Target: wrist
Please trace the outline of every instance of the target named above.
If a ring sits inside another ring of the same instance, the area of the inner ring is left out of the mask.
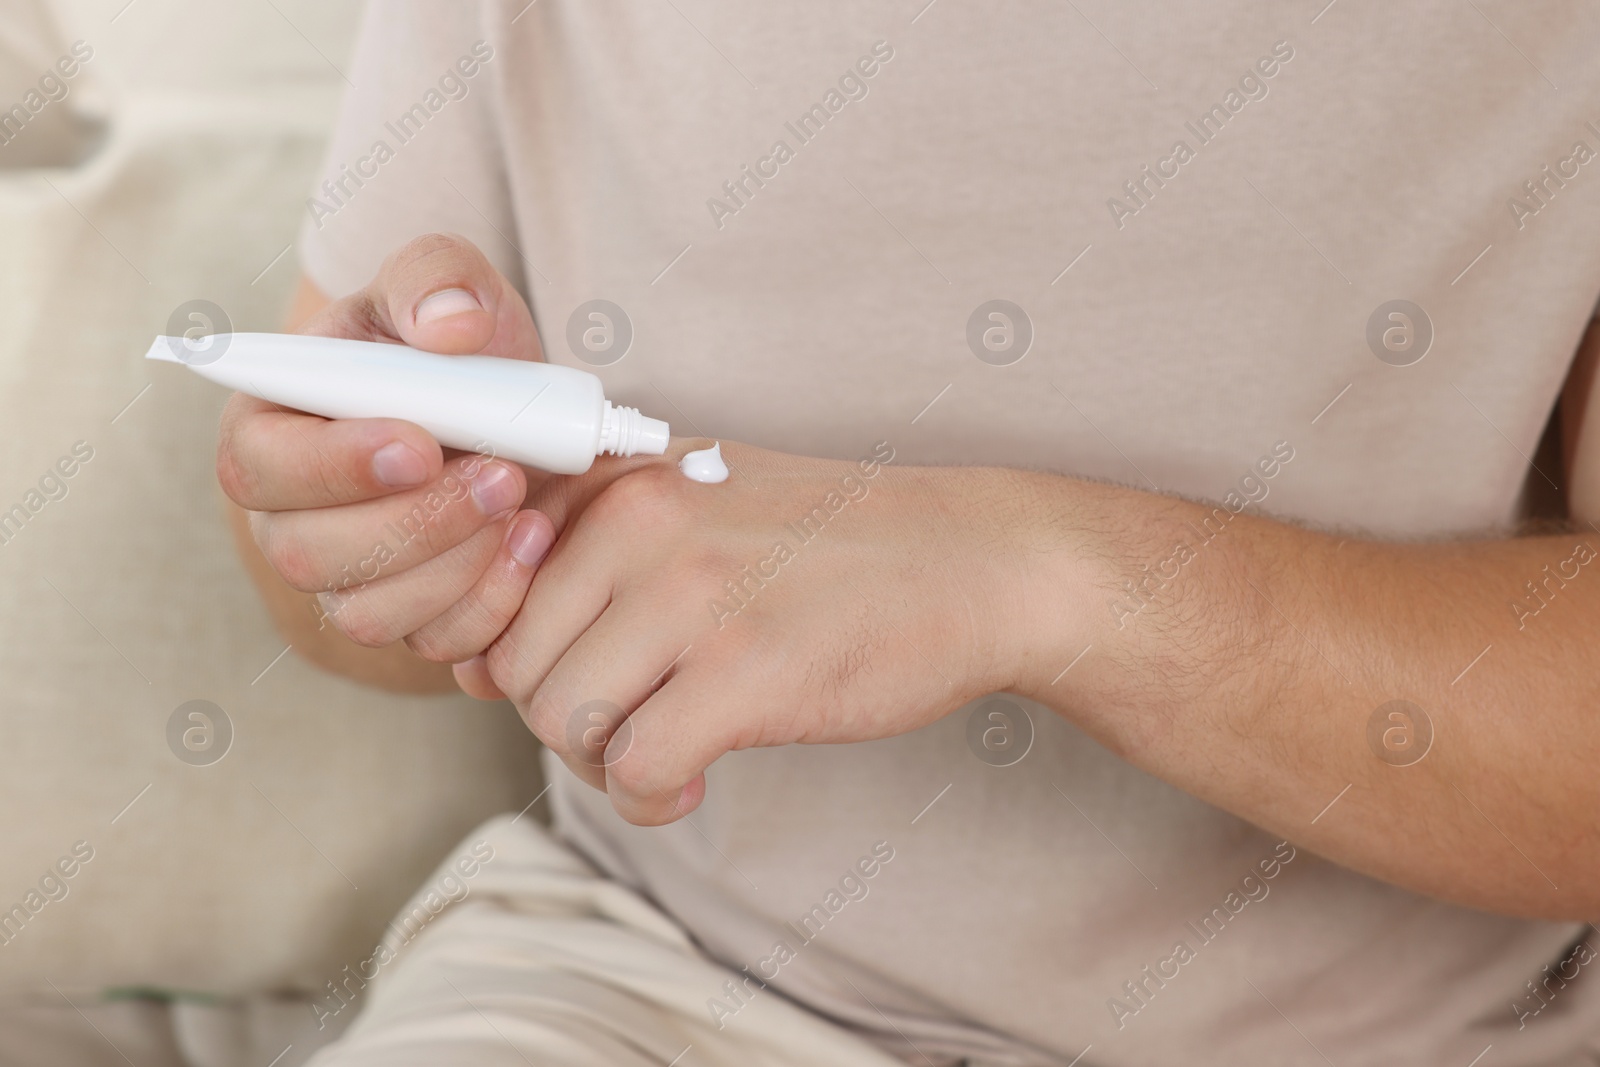
[[[1102,614],[1114,588],[1118,568],[1106,537],[1101,535],[1103,508],[1093,491],[1103,488],[1060,476],[1009,471],[1004,520],[1005,622],[1000,640],[1003,689],[1060,709],[1097,666],[1090,660],[1105,645]]]
[[[1203,726],[1190,713],[1201,706],[1258,712],[1262,693],[1279,692],[1305,663],[1304,641],[1291,627],[1285,639],[1272,607],[1255,586],[1271,590],[1276,582],[1261,543],[1271,526],[1249,517],[1236,517],[1220,528],[1218,510],[1155,494],[1063,477],[1029,474],[1019,502],[1016,586],[1018,628],[1005,639],[1015,667],[1011,691],[1051,707],[1126,759]],[[1250,670],[1240,671],[1241,654],[1250,656]]]

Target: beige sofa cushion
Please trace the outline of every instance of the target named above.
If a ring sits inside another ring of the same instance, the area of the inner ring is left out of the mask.
[[[81,37],[95,49],[52,114],[64,121],[23,131],[56,138],[68,160],[98,109],[106,115],[106,139],[85,163],[50,169],[0,153],[0,509],[0,585],[7,610],[0,612],[0,811],[0,993],[141,983],[210,991],[315,991],[374,945],[389,918],[452,843],[492,812],[521,809],[539,793],[534,744],[510,708],[457,697],[402,698],[349,684],[286,654],[232,551],[212,472],[215,425],[224,394],[196,376],[158,374],[139,357],[181,303],[203,297],[225,308],[237,329],[275,329],[295,272],[291,243],[342,78],[321,54],[342,61],[356,5],[212,4],[197,0],[137,0],[136,5],[64,3],[63,25],[6,14],[6,38],[32,34],[31,46],[0,48],[0,90],[37,80],[30,56],[56,57]],[[225,757],[206,766],[180,759],[185,718],[169,746],[169,719],[193,699],[223,708],[234,734]]]

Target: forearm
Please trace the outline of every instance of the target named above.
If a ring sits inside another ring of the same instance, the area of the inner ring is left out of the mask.
[[[1139,492],[1044,476],[1026,476],[1030,539],[1023,553],[1020,615],[1031,623],[1016,691],[1052,706],[1134,765],[1234,814],[1364,873],[1435,897],[1503,913],[1578,920],[1600,911],[1600,773],[1600,677],[1593,643],[1600,634],[1600,535],[1586,533],[1466,543],[1398,544],[1345,540],[1263,519]],[[1420,730],[1405,751],[1405,721],[1377,712],[1394,700],[1411,701],[1432,721],[1432,747],[1415,763]]]

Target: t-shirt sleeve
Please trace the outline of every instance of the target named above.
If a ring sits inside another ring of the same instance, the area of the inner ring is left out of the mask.
[[[430,232],[454,232],[471,239],[519,289],[524,289],[498,124],[501,56],[492,36],[486,33],[480,5],[459,0],[384,0],[367,4],[352,63],[346,65],[347,86],[321,172],[310,192],[297,246],[303,271],[318,288],[337,299],[362,287],[371,280],[386,256],[412,238]]]

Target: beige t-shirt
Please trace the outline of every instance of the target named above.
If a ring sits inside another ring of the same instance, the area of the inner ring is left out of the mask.
[[[309,205],[301,252],[310,278],[333,295],[357,289],[396,245],[429,229],[465,233],[524,288],[551,360],[595,370],[612,398],[669,420],[677,430],[821,456],[857,458],[887,440],[899,463],[1021,465],[1219,500],[1235,489],[1262,512],[1389,537],[1444,537],[1507,527],[1600,282],[1600,9],[1583,2],[1293,5],[1247,0],[1188,5],[819,1],[803,5],[511,0],[372,4],[322,188]],[[707,991],[708,1011],[736,1027],[746,997],[787,995],[919,1062],[1138,1064],[1468,1064],[1491,1043],[1494,1065],[1599,1063],[1600,987],[1583,966],[1585,926],[1506,919],[1428,900],[1330,865],[1125,765],[1046,708],[1029,705],[1033,743],[1010,767],[979,741],[991,710],[979,705],[912,734],[869,744],[740,752],[715,764],[704,808],[671,828],[632,828],[554,763],[557,828],[605,869],[651,895],[718,958],[770,981]],[[1429,833],[1396,810],[1394,834]]]

